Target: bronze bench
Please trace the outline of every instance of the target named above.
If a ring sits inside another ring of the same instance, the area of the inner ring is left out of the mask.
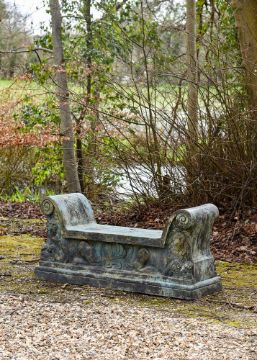
[[[53,281],[75,284],[88,284],[94,286],[111,288],[155,295],[188,299],[194,299],[221,289],[221,282],[215,271],[214,259],[210,251],[210,239],[213,223],[218,214],[218,208],[212,204],[208,204],[175,212],[168,221],[163,231],[159,230],[123,227],[97,224],[90,203],[84,195],[78,193],[48,196],[42,203],[42,209],[47,218],[48,238],[42,249],[40,263],[35,271],[38,278]]]

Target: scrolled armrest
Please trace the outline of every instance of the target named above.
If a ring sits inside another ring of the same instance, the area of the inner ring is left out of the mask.
[[[202,223],[206,221],[213,223],[216,218],[218,217],[219,213],[219,212],[218,208],[214,205],[210,203],[191,208],[179,210],[175,213],[175,221],[178,227],[180,227],[183,229],[189,229],[189,228],[194,226],[200,222]]]
[[[205,204],[200,206],[176,211],[169,220],[163,233],[163,237],[162,239],[163,243],[170,244],[174,243],[178,238],[183,239],[183,244],[188,245],[190,256],[191,259],[198,259],[202,257],[206,257],[211,256],[210,247],[210,240],[213,224],[219,213],[218,208],[212,204]]]
[[[82,194],[78,193],[73,193],[69,194],[49,196],[44,199],[41,204],[41,210],[47,217],[51,217],[54,213],[58,216],[60,223],[65,230],[67,226],[85,225],[89,223],[95,223],[94,214],[90,203],[86,197]]]

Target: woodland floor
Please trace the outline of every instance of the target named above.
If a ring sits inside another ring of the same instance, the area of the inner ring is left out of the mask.
[[[237,221],[229,226],[225,217],[214,231],[213,250],[215,254],[220,251],[217,262],[217,271],[222,279],[223,291],[196,301],[185,301],[174,299],[168,299],[83,286],[49,283],[37,280],[34,276],[34,269],[39,259],[40,250],[45,237],[45,221],[42,217],[38,208],[31,204],[19,205],[0,203],[0,359],[27,360],[80,359],[105,360],[134,359],[193,360],[236,359],[257,360],[257,282],[256,237],[254,218],[248,221]],[[234,233],[238,250],[233,253],[225,236],[226,231]],[[251,232],[232,230],[236,223],[238,229],[250,226]],[[102,222],[108,222],[108,216],[98,215]],[[122,225],[123,218],[111,221]],[[138,226],[148,226],[143,222],[138,220]]]

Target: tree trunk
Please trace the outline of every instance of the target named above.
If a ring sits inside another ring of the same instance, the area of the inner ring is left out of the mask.
[[[84,4],[83,12],[84,18],[86,22],[87,37],[86,42],[87,50],[87,54],[85,58],[87,69],[87,95],[89,99],[88,99],[89,101],[91,96],[92,80],[92,73],[91,75],[92,69],[92,53],[91,55],[93,48],[93,38],[92,29],[91,24],[92,26],[91,15],[91,0],[83,0]]]
[[[91,0],[82,0],[82,6],[81,10],[86,23],[86,32],[87,30],[86,39],[87,54],[84,58],[87,70],[86,81],[86,91],[85,95],[86,97],[86,101],[85,108],[86,106],[86,111],[82,111],[82,115],[79,119],[77,123],[77,138],[76,142],[77,146],[78,172],[79,179],[82,192],[85,190],[84,177],[84,168],[83,149],[83,145],[80,137],[81,129],[81,123],[86,113],[88,106],[91,100],[92,78],[91,72],[92,70],[92,61],[91,54],[93,46],[92,45],[91,12],[91,7],[92,3]],[[89,182],[93,181],[94,176],[93,175],[93,170],[90,163],[92,159],[91,152],[88,159],[87,174],[87,178],[91,180]]]
[[[243,62],[246,72],[246,86],[248,91],[250,106],[253,113],[253,118],[257,119],[257,0],[233,0],[232,4],[234,8],[234,12],[238,34],[239,41],[242,57]]]
[[[187,20],[186,24],[187,38],[187,50],[188,72],[188,77],[187,75],[188,83],[188,98],[187,102],[188,120],[188,127],[190,142],[194,144],[197,140],[198,129],[198,114],[197,116],[198,108],[198,85],[197,62],[196,39],[196,4],[195,0],[187,0],[186,4],[187,8]]]
[[[92,98],[97,98],[97,94],[96,89],[93,88],[92,63],[93,42],[92,21],[91,9],[92,7],[92,0],[83,0],[82,14],[85,20],[86,28],[86,53],[83,60],[84,60],[87,75],[86,76],[86,87],[85,91],[87,112],[92,106]],[[94,105],[96,115],[92,116],[90,122],[90,129],[88,139],[88,152],[86,161],[87,167],[87,191],[91,194],[91,198],[95,198],[95,185],[94,180],[95,176],[95,170],[94,161],[96,157],[96,143],[97,137],[96,128],[98,119],[97,112],[98,114],[97,103],[96,106]]]
[[[69,192],[80,192],[81,190],[78,175],[77,163],[76,161],[74,147],[74,139],[71,114],[69,103],[69,94],[65,67],[64,54],[61,35],[62,18],[60,9],[59,0],[50,0],[50,9],[52,25],[52,34],[53,42],[54,60],[56,68],[56,74],[57,94],[59,102],[61,125],[60,123],[61,133],[63,137],[63,160],[65,179],[67,182],[67,187]]]

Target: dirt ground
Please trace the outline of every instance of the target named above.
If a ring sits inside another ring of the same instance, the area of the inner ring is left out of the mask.
[[[8,229],[8,235],[5,230],[0,237],[0,359],[21,360],[58,360],[86,359],[99,360],[140,359],[199,360],[234,359],[257,360],[257,265],[233,262],[217,261],[217,270],[222,279],[223,291],[196,301],[184,301],[89,287],[49,283],[37,280],[34,276],[34,269],[37,264],[44,238],[31,235],[32,230],[45,228],[44,219],[20,220],[1,218],[2,229]]]

